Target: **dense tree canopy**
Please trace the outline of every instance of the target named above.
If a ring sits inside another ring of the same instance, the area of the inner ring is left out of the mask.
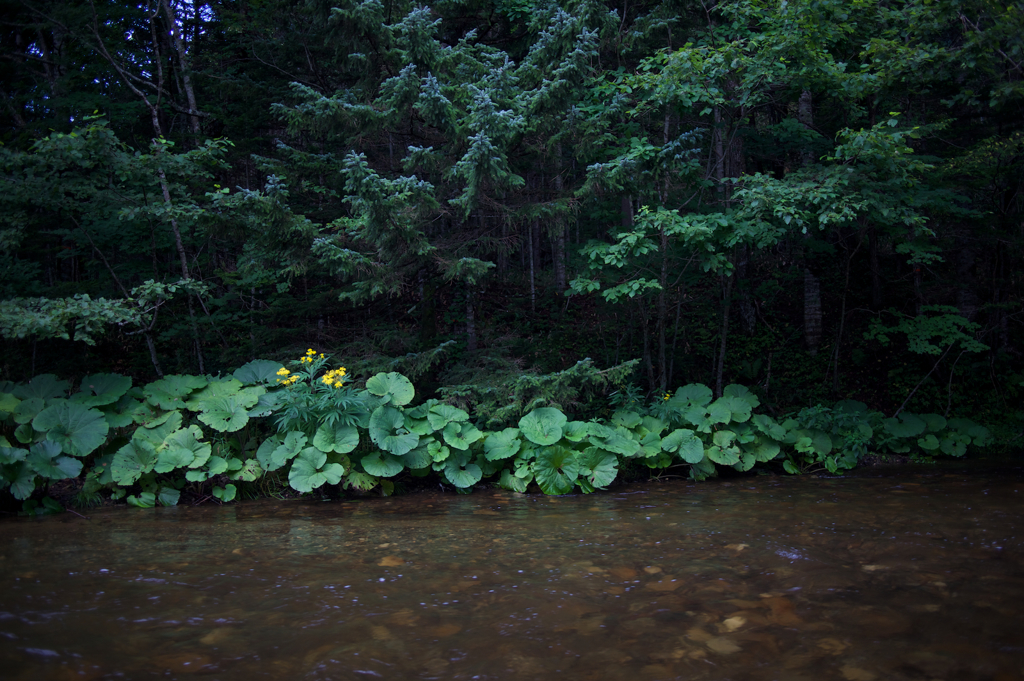
[[[716,3],[495,0],[447,0],[427,6],[396,0],[149,0],[138,2],[3,1],[0,73],[0,333],[6,338],[0,377],[15,380],[46,370],[74,377],[99,368],[148,377],[180,372],[217,373],[259,357],[283,357],[312,346],[343,357],[355,375],[400,368],[436,394],[481,405],[525,376],[566,370],[588,356],[604,367],[640,359],[631,381],[647,395],[689,382],[749,384],[775,410],[852,396],[890,413],[906,403],[942,414],[956,408],[993,421],[1013,420],[1024,374],[1020,355],[1024,74],[1024,15],[1019,6],[967,1],[731,0]]]

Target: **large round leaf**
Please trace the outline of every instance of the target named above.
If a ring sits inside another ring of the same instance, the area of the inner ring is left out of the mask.
[[[665,451],[678,454],[683,461],[692,464],[697,464],[703,459],[704,453],[703,443],[691,429],[677,429],[661,440],[661,446]]]
[[[204,403],[205,410],[198,416],[199,420],[220,432],[234,432],[239,430],[249,422],[248,407],[254,405],[257,398],[247,405],[248,399],[240,395],[232,395],[224,397],[214,397]]]
[[[644,453],[643,449],[639,442],[633,437],[633,433],[620,426],[617,430],[604,438],[591,437],[589,442],[607,451],[629,457]]]
[[[158,461],[154,469],[159,473],[169,472],[174,469],[183,467],[198,468],[206,464],[212,453],[212,447],[210,443],[202,442],[203,432],[197,425],[192,425],[187,428],[176,431],[168,436],[164,441],[164,448],[160,451]]]
[[[82,461],[65,456],[61,456],[61,446],[55,442],[44,440],[32,446],[30,451],[25,460],[39,475],[45,478],[56,480],[75,478],[81,473],[83,466]]]
[[[476,427],[468,423],[457,423],[453,422],[448,424],[442,432],[443,437],[446,443],[452,447],[461,450],[467,450],[471,444],[480,439],[484,435]]]
[[[735,448],[729,447],[724,449],[718,446],[712,446],[706,450],[707,457],[713,462],[722,465],[734,465],[740,461],[738,452]]]
[[[344,467],[337,463],[326,463],[327,455],[313,447],[307,447],[298,454],[292,464],[289,474],[289,483],[292,488],[300,492],[307,493],[326,484],[338,484],[344,474]]]
[[[143,474],[153,470],[158,458],[155,446],[144,439],[134,439],[122,447],[115,455],[110,468],[112,479],[118,484],[124,486],[131,485],[140,478]]]
[[[883,421],[884,428],[891,434],[900,438],[916,437],[924,433],[926,426],[926,422],[912,414],[905,413],[897,418],[888,418]]]
[[[260,461],[267,470],[274,470],[281,467],[286,463],[297,455],[307,443],[307,436],[301,432],[295,431],[290,431],[284,438],[283,442],[272,451],[270,459],[269,465],[265,464],[262,460]]]
[[[741,400],[747,403],[750,409],[754,409],[760,405],[760,399],[745,386],[737,384],[730,384],[723,389],[723,397],[733,397]]]
[[[431,407],[427,415],[428,420],[430,425],[435,431],[444,429],[449,423],[456,422],[463,422],[469,419],[468,413],[461,409],[445,404],[438,404]]]
[[[515,455],[519,450],[522,444],[519,438],[519,429],[515,428],[507,428],[498,432],[489,433],[483,444],[486,459],[492,461],[505,459]]]
[[[268,360],[258,359],[250,362],[237,369],[233,372],[232,376],[243,384],[250,385],[264,383],[275,384],[279,377],[277,373],[284,366],[278,362]]]
[[[642,418],[636,412],[624,410],[617,410],[612,416],[611,420],[613,425],[628,428],[633,428],[642,422]]]
[[[80,391],[71,397],[71,400],[89,406],[99,406],[111,404],[118,401],[131,388],[132,378],[117,374],[96,374],[84,377],[80,386]]]
[[[680,409],[685,409],[692,405],[696,405],[700,407],[704,407],[712,401],[713,394],[710,388],[702,384],[689,384],[676,390],[668,402],[668,406]]]
[[[200,376],[184,375],[169,375],[144,387],[143,391],[148,403],[166,410],[185,408],[185,397],[194,391],[205,387],[208,383],[206,378]]]
[[[415,448],[419,440],[419,436],[413,433],[409,433],[403,428],[404,422],[404,416],[398,409],[383,404],[370,415],[368,430],[372,441],[380,448],[395,455],[402,455]]]
[[[413,386],[409,379],[397,372],[379,373],[367,380],[366,390],[372,394],[387,399],[392,405],[403,406],[412,401],[415,391]]]
[[[11,392],[17,397],[24,400],[34,398],[45,400],[64,396],[69,382],[58,379],[54,374],[43,374],[33,377],[28,383],[16,385]]]
[[[319,450],[326,453],[335,452],[341,454],[353,451],[359,443],[359,435],[357,427],[325,423],[319,427],[314,437],[313,444]]]
[[[46,433],[49,440],[59,443],[65,454],[79,457],[88,455],[104,443],[110,426],[101,411],[71,402],[61,400],[44,409],[32,420],[32,425],[35,430]]]
[[[444,474],[451,484],[459,488],[468,488],[480,481],[482,477],[482,471],[478,465],[471,463],[465,465],[464,467],[459,465],[458,461],[453,459],[444,467]]]
[[[403,463],[395,457],[385,453],[373,453],[362,458],[361,463],[364,469],[368,474],[380,477],[392,477],[401,472],[404,468]]]
[[[584,477],[594,489],[602,489],[612,482],[618,474],[618,458],[613,454],[601,450],[595,447],[590,447],[577,457],[580,465],[579,475]]]
[[[535,478],[541,489],[546,494],[558,495],[570,493],[575,483],[579,472],[579,465],[576,458],[575,452],[564,447],[556,446],[545,450],[538,456],[534,466]]]
[[[562,436],[562,426],[567,423],[567,417],[558,409],[547,407],[535,409],[520,419],[518,426],[525,437],[536,444],[543,445],[550,445],[556,443]]]

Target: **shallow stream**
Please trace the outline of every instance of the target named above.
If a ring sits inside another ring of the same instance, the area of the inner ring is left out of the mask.
[[[677,481],[584,496],[523,496],[496,490],[466,496],[425,494],[342,502],[246,502],[223,506],[94,510],[87,515],[0,521],[0,677],[16,680],[191,678],[238,679],[543,679],[604,680],[713,679],[797,681],[982,680],[1024,679],[1024,529],[1021,516],[1024,476],[1014,471],[1000,474],[927,473],[881,478],[822,479],[771,477],[694,484]]]

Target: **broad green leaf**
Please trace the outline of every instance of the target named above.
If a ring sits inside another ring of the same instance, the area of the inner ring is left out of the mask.
[[[661,420],[651,416],[644,416],[640,427],[650,433],[660,436],[663,431],[668,427],[668,424]]]
[[[727,465],[731,466],[739,462],[739,457],[737,451],[733,448],[722,449],[720,446],[713,446],[705,450],[708,459],[717,464],[722,465]]]
[[[274,465],[272,459],[274,451],[283,444],[283,437],[277,434],[275,434],[263,441],[257,449],[256,456],[263,469],[269,471],[281,467]]]
[[[216,498],[225,503],[227,503],[235,499],[237,492],[236,486],[232,484],[228,484],[224,487],[215,486],[212,491],[212,495]]]
[[[730,447],[737,440],[737,433],[726,430],[722,430],[714,432],[712,440],[715,445],[722,448]]]
[[[433,441],[428,444],[427,450],[433,462],[437,463],[445,461],[450,456],[450,451],[448,447],[437,441]]]
[[[284,366],[276,361],[258,359],[250,362],[235,370],[232,375],[235,379],[245,385],[262,384],[268,384],[275,385],[278,378],[277,372]]]
[[[943,430],[947,425],[947,421],[943,416],[936,414],[920,414],[920,418],[925,422],[928,433],[934,433]]]
[[[276,470],[293,458],[304,448],[307,442],[307,436],[300,432],[296,431],[292,431],[287,433],[281,445],[278,446],[272,451],[269,466],[261,460],[261,462],[267,470]]]
[[[572,442],[582,442],[591,432],[591,423],[580,421],[568,421],[563,428],[563,437]],[[517,433],[518,435],[518,429],[515,429]]]
[[[741,472],[745,472],[750,470],[754,466],[756,459],[754,455],[749,453],[741,453],[739,456],[739,461],[732,467]]]
[[[0,447],[0,465],[12,464],[17,462],[24,461],[28,453],[27,449],[7,447]]]
[[[691,464],[698,464],[704,457],[704,450],[703,443],[691,429],[677,429],[661,440],[661,446],[666,452],[677,453],[682,460]]]
[[[723,391],[723,397],[731,398],[735,398],[744,402],[748,405],[747,413],[749,414],[751,410],[757,408],[760,404],[760,399],[745,386],[736,384],[732,384],[725,387]]]
[[[240,395],[232,395],[223,397],[215,397],[206,401],[204,405],[205,409],[198,416],[199,420],[220,432],[234,432],[239,430],[249,422],[248,407],[253,406],[258,398],[254,399],[247,407],[248,398]]]
[[[452,422],[447,425],[442,432],[442,436],[447,444],[456,449],[463,450],[467,450],[471,444],[479,440],[484,435],[476,427],[468,423],[458,423]]]
[[[164,452],[177,452],[172,455],[179,459],[189,458],[188,462],[183,465],[193,468],[198,468],[205,465],[212,452],[211,444],[201,441],[203,437],[203,432],[198,426],[192,425],[187,428],[172,432],[164,441],[164,449],[161,453],[162,460]],[[156,472],[169,472],[158,470],[161,464],[157,463]]]
[[[399,373],[391,372],[387,373],[379,373],[367,380],[366,385],[366,390],[375,396],[386,398],[393,406],[403,406],[411,402],[415,394],[415,390],[409,379]]]
[[[368,430],[372,441],[383,450],[396,455],[403,455],[416,447],[420,437],[413,433],[409,433],[403,428],[404,422],[404,417],[401,411],[393,407],[385,405],[375,409],[370,418]]]
[[[470,487],[478,482],[482,479],[482,471],[476,464],[470,463],[463,467],[459,465],[456,460],[450,460],[444,469],[444,474],[451,484],[458,488],[466,488]]]
[[[445,404],[438,404],[431,407],[427,414],[427,418],[431,427],[436,431],[443,430],[448,424],[456,422],[466,422],[469,418],[468,413],[461,409]]]
[[[708,406],[706,419],[708,424],[728,424],[732,419],[732,413],[730,407],[731,400],[724,398],[720,398]],[[702,432],[711,432],[709,431],[702,430]],[[749,408],[747,412],[749,418]]]
[[[620,426],[631,429],[638,425],[642,422],[640,415],[632,411],[618,410],[612,416],[611,421],[613,425]]]
[[[158,457],[155,446],[150,442],[144,439],[134,439],[119,449],[111,464],[111,476],[118,485],[128,486],[134,483],[145,473],[152,471],[157,461]]]
[[[47,434],[47,439],[59,443],[66,455],[82,457],[90,454],[106,441],[109,425],[101,411],[68,401],[60,400],[43,410],[32,420],[33,429]]]
[[[363,468],[368,474],[375,476],[388,478],[398,474],[404,469],[404,465],[401,460],[386,453],[373,453],[362,458],[361,461]]]
[[[189,466],[195,458],[192,452],[184,448],[164,448],[159,452],[157,461],[153,470],[158,473],[167,473],[179,468],[183,468]]]
[[[775,459],[778,455],[780,451],[780,447],[778,443],[773,441],[759,440],[750,452],[755,458],[757,462],[766,462]]]
[[[402,456],[401,459],[406,468],[411,470],[422,469],[430,466],[433,460],[429,451],[429,445],[421,440],[420,444],[414,449]]]
[[[751,407],[750,403],[741,397],[729,396],[723,396],[720,401],[730,411],[730,421],[742,423],[748,421],[751,416]],[[717,402],[711,406],[713,408]]]
[[[713,394],[710,388],[702,384],[689,384],[676,390],[668,402],[668,406],[680,409],[687,409],[692,405],[696,405],[700,407],[706,407],[712,400]]]
[[[45,440],[32,446],[24,461],[41,477],[54,480],[59,480],[77,477],[81,472],[83,465],[81,461],[65,456],[61,456],[61,446],[55,442]]]
[[[300,492],[307,493],[326,484],[339,484],[345,471],[339,463],[327,463],[327,455],[313,447],[307,447],[300,452],[293,462],[289,474],[289,482],[290,486]]]
[[[257,480],[264,472],[262,467],[257,459],[249,459],[246,460],[239,469],[228,474],[228,477],[233,480],[239,480],[247,482],[251,482]]]
[[[378,479],[365,473],[359,471],[351,470],[345,477],[345,488],[351,487],[363,491],[369,491],[379,483]]]
[[[155,446],[160,446],[171,433],[175,432],[181,427],[182,421],[181,412],[175,411],[167,413],[164,417],[153,422],[155,425],[147,427],[141,427],[136,429],[132,437],[133,440],[145,440]]]
[[[591,437],[590,442],[594,445],[613,453],[631,457],[636,455],[642,451],[642,448],[637,440],[633,439],[628,431],[623,432],[614,432],[609,436],[605,438],[599,438]]]
[[[579,466],[575,452],[564,447],[554,446],[546,449],[538,456],[534,466],[534,472],[537,483],[545,494],[559,495],[570,493],[578,476]]]
[[[483,445],[486,459],[493,461],[498,460],[505,459],[515,455],[520,449],[522,443],[518,436],[520,432],[518,428],[507,428],[501,431],[488,433]]]
[[[144,387],[143,393],[149,404],[159,407],[164,410],[180,409],[185,407],[185,397],[196,390],[206,387],[207,379],[201,376],[183,375],[169,375]]]
[[[208,478],[228,472],[230,468],[229,460],[219,456],[211,456],[208,460],[206,466],[206,472]]]
[[[157,499],[156,495],[151,492],[143,492],[137,497],[133,495],[128,496],[126,501],[129,505],[141,508],[152,508],[156,505]]]
[[[408,432],[416,434],[420,436],[426,436],[432,434],[435,430],[431,425],[427,418],[422,418],[418,419],[410,417],[409,412],[404,413],[404,427]]]
[[[58,379],[54,374],[42,374],[34,377],[26,384],[18,384],[10,391],[17,397],[23,400],[36,399],[46,400],[55,398],[64,397],[68,388],[68,382]]]
[[[45,399],[34,397],[22,400],[15,409],[14,414],[14,419],[17,424],[27,424],[33,421],[36,416],[45,408]]]
[[[156,501],[163,506],[176,506],[180,497],[180,491],[171,487],[161,486],[156,497]]]
[[[915,437],[924,433],[926,426],[925,421],[912,414],[904,413],[898,418],[888,418],[883,421],[883,427],[892,435],[902,438]]]
[[[618,459],[614,455],[592,447],[577,456],[580,467],[579,474],[585,478],[594,489],[602,489],[615,480],[618,472]]]
[[[539,445],[552,445],[562,438],[562,426],[568,422],[565,415],[557,409],[548,407],[536,408],[520,419],[518,425],[522,435],[531,441]]]
[[[760,414],[756,414],[752,419],[758,430],[775,440],[780,441],[784,441],[786,434],[786,430],[772,418],[766,415]]]
[[[930,451],[933,451],[940,448],[940,442],[933,433],[928,433],[922,438],[917,439],[918,445],[923,449]]]
[[[324,423],[318,429],[313,440],[313,446],[325,453],[335,452],[341,454],[351,452],[358,446],[359,440],[358,428],[351,426],[345,426],[338,424],[330,424]]]
[[[529,480],[518,477],[507,470],[503,470],[500,478],[498,484],[502,488],[520,493],[524,493],[528,486]]]
[[[21,401],[21,400],[11,393],[0,393],[0,419],[6,418],[6,416],[14,413]]]
[[[95,374],[83,378],[78,392],[70,398],[72,402],[76,402],[90,406],[100,406],[115,403],[128,392],[132,384],[132,378],[116,374]]]

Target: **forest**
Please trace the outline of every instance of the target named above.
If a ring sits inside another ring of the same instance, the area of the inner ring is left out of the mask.
[[[1024,233],[1024,8],[978,0],[800,0],[640,1],[444,0],[428,5],[391,0],[145,0],[141,2],[2,0],[0,83],[0,485],[35,506],[51,480],[83,479],[86,502],[104,490],[139,505],[176,503],[182,490],[226,500],[286,473],[300,493],[331,484],[391,494],[404,477],[431,474],[463,491],[488,476],[519,492],[535,481],[545,493],[601,489],[625,469],[708,477],[722,469],[782,465],[787,472],[847,470],[867,455],[958,456],[990,442],[1012,452],[1024,430],[1020,262]]]

